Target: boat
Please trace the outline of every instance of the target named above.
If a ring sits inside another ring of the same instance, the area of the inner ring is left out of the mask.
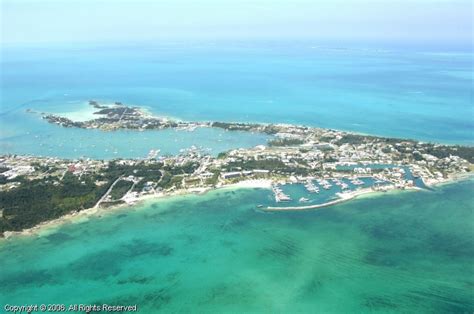
[[[274,193],[275,197],[275,201],[278,202],[283,202],[290,201],[292,200],[289,195],[285,194],[282,190],[282,189],[277,186],[273,186],[272,189],[272,190]]]
[[[353,185],[364,185],[364,182],[358,178],[356,178],[350,181]]]
[[[308,192],[311,193],[319,193],[319,188],[314,185],[309,179],[305,185],[304,185]]]
[[[299,199],[299,202],[309,202],[310,200],[308,198],[302,197]]]
[[[147,158],[149,159],[153,159],[157,157],[160,152],[160,151],[158,148],[157,150],[151,149],[148,154]]]

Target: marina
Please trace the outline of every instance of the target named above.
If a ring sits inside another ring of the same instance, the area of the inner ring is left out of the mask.
[[[382,174],[360,176],[348,175],[343,177],[318,179],[306,178],[301,178],[297,181],[272,186],[272,191],[274,195],[275,205],[269,206],[265,210],[292,210],[317,208],[329,206],[344,201],[351,199],[360,195],[372,192],[385,192],[392,189],[399,188],[404,188],[403,184],[394,180],[392,181]],[[400,168],[398,172],[402,175],[398,179],[408,183],[406,187],[415,188],[426,188],[421,180],[416,181],[408,168]],[[397,169],[395,165],[390,165],[389,169]],[[279,204],[284,203],[284,205]]]
[[[318,193],[320,192],[319,187],[315,186],[313,182],[310,180],[309,179],[305,185],[306,190],[310,193]]]
[[[278,203],[283,202],[287,202],[292,201],[292,200],[289,195],[285,194],[281,188],[279,186],[275,185],[271,187],[274,194],[275,200]]]
[[[1,0],[0,175],[0,307],[4,313],[68,312],[177,313],[393,313],[474,313],[474,157],[472,3],[466,0],[323,1],[214,0],[188,1]]]

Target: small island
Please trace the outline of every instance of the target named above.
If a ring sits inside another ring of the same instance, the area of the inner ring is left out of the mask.
[[[96,118],[84,121],[75,121],[67,117],[55,114],[47,113],[40,113],[41,117],[50,123],[56,124],[65,127],[73,127],[87,129],[99,129],[105,131],[110,131],[122,129],[135,130],[140,130],[163,129],[172,128],[188,130],[192,130],[198,127],[214,127],[229,130],[252,131],[273,134],[277,133],[279,129],[271,125],[240,123],[212,122],[192,122],[175,120],[164,117],[153,116],[142,108],[126,106],[120,102],[116,102],[112,104],[101,104],[94,100],[90,100],[88,105],[97,110],[92,113]],[[28,108],[26,112],[37,113]]]
[[[273,193],[274,202],[267,206],[256,204],[258,210],[273,211],[306,210],[329,206],[352,199],[360,195],[397,189],[425,189],[437,184],[454,180],[471,172],[474,162],[474,147],[442,145],[411,140],[370,136],[341,131],[294,125],[220,122],[188,122],[153,116],[141,108],[127,106],[121,103],[106,105],[91,100],[88,104],[94,108],[97,118],[85,121],[74,121],[64,116],[41,112],[42,119],[64,127],[72,127],[110,131],[121,129],[139,130],[172,128],[190,130],[199,127],[213,127],[233,131],[262,132],[273,136],[266,144],[247,149],[236,149],[213,156],[194,147],[176,156],[159,156],[158,151],[150,151],[149,155],[141,159],[94,160],[88,159],[67,160],[56,158],[10,155],[0,156],[0,232],[3,236],[37,227],[59,218],[109,207],[135,203],[146,198],[159,197],[187,193],[200,193],[212,189],[236,185],[267,188]],[[288,184],[298,184],[306,194],[297,200],[285,189]],[[317,202],[317,195],[330,193],[324,191],[331,191],[331,196]]]

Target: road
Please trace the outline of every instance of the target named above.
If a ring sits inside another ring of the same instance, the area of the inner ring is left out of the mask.
[[[99,200],[95,205],[93,208],[98,208],[101,202],[106,199],[107,196],[109,195],[113,188],[119,180],[120,181],[123,177],[123,175],[121,176],[115,180],[106,192]]]

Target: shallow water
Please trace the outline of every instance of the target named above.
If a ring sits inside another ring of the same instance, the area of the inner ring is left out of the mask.
[[[137,304],[143,313],[153,313],[159,309],[168,312],[337,312],[422,312],[427,313],[470,312],[474,310],[474,274],[472,262],[474,257],[473,180],[440,187],[434,191],[389,193],[381,196],[361,198],[339,205],[314,211],[263,213],[255,208],[256,203],[267,204],[272,202],[271,190],[217,190],[204,195],[179,197],[151,202],[129,209],[121,209],[89,220],[62,226],[39,237],[16,237],[0,244],[0,304],[55,303],[90,303]]]
[[[449,53],[435,53],[404,48],[387,50],[346,47],[342,49],[330,49],[308,42],[262,43],[226,43],[221,45],[210,43],[164,43],[146,46],[18,48],[3,47],[1,60],[0,135],[1,152],[54,154],[55,149],[39,149],[33,140],[28,140],[28,134],[41,133],[56,148],[65,138],[70,139],[69,131],[36,120],[24,112],[27,107],[43,111],[61,112],[76,111],[79,103],[92,99],[107,101],[117,101],[148,108],[152,113],[193,121],[283,122],[362,132],[372,134],[448,143],[473,144],[474,110],[472,99],[473,72],[472,51]],[[147,142],[137,137],[144,150],[157,149],[173,152],[183,147],[172,142]],[[108,133],[107,137],[116,142],[120,141],[121,134]],[[80,133],[81,142],[88,147],[88,135]],[[123,158],[134,154],[118,149]],[[87,151],[98,156],[103,154],[89,147]],[[79,157],[85,153],[79,150],[74,153]],[[197,142],[206,140],[206,136],[201,136]],[[90,142],[96,137],[92,133]]]
[[[312,211],[264,213],[256,209],[256,204],[273,205],[273,196],[268,190],[219,190],[200,196],[187,196],[151,202],[59,227],[38,237],[17,237],[0,243],[0,304],[63,303],[90,303],[138,304],[142,313],[154,313],[159,309],[169,312],[379,312],[474,312],[474,268],[473,181],[465,181],[430,191],[391,193],[375,197],[365,197],[332,207]],[[74,158],[83,156],[95,158],[145,157],[150,149],[160,149],[163,154],[174,154],[192,145],[207,148],[214,154],[235,147],[249,147],[265,143],[267,136],[202,129],[191,132],[162,131],[140,132],[67,129],[49,124],[24,111],[28,108],[50,112],[74,112],[88,99],[122,102],[145,107],[152,113],[194,121],[210,120],[293,123],[446,143],[473,144],[472,52],[438,53],[411,50],[349,49],[329,49],[309,43],[214,44],[165,44],[153,46],[99,47],[2,48],[0,92],[0,153],[15,153]]]

